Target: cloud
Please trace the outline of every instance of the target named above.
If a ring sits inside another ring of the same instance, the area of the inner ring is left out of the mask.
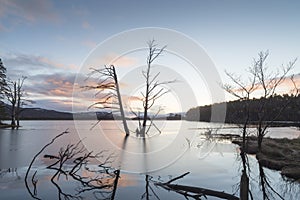
[[[30,24],[44,21],[48,22],[52,22],[56,23],[61,21],[61,18],[55,10],[53,5],[51,1],[45,0],[25,0],[27,1],[21,0],[0,0],[0,18],[2,21],[6,21],[6,24],[0,24],[0,31],[5,31],[11,29],[13,25],[25,23]]]
[[[137,59],[132,57],[126,56],[121,56],[115,53],[109,53],[101,57],[94,57],[89,60],[88,61],[88,62],[84,64],[90,67],[91,66],[101,66],[113,64],[116,67],[131,67],[137,64]]]
[[[24,89],[28,94],[28,98],[34,100],[36,103],[35,107],[40,107],[50,109],[65,111],[72,111],[72,103],[73,87],[76,74],[72,73],[62,74],[64,73],[56,73],[54,74],[39,74],[31,76],[27,79],[24,85]]]
[[[83,45],[90,48],[95,48],[97,45],[97,43],[93,41],[89,40],[86,40],[82,42],[82,46]]]
[[[26,89],[30,91],[32,93],[36,93],[52,97],[72,97],[74,81],[75,79],[75,74],[71,73],[67,74],[56,73],[54,74],[40,74],[32,76],[29,78],[30,84]]]
[[[8,31],[7,30],[6,26],[5,28],[4,25],[0,24],[0,32]],[[0,10],[0,12],[1,12],[1,11]]]
[[[291,79],[291,76],[289,76],[283,79],[277,87],[276,85],[276,94],[280,95],[285,94],[290,94],[295,92],[295,85],[299,90],[300,86],[300,74],[296,74],[293,78],[293,82]],[[258,84],[256,85],[256,89],[253,94],[254,97],[259,98],[263,95],[263,89],[262,85]],[[233,91],[241,95],[244,91],[242,88],[237,88],[233,90]],[[273,87],[273,85],[270,85],[269,89]],[[250,86],[247,86],[247,89],[250,89]],[[268,83],[268,80],[266,80],[266,83]]]
[[[59,21],[60,17],[59,16],[55,11],[52,2],[47,0],[25,0],[27,1],[19,0],[2,0],[1,3],[1,12],[0,17],[13,16],[20,18],[26,21],[31,23],[36,22],[39,20],[43,20],[55,22]]]
[[[102,98],[104,94],[102,95],[95,96],[96,91],[89,91],[85,92],[77,87],[75,82],[76,74],[74,73],[56,73],[52,74],[39,74],[29,77],[26,81],[24,88],[27,93],[28,93],[28,97],[36,102],[36,106],[39,107],[47,108],[47,103],[49,103],[49,109],[71,111],[73,105],[75,108],[75,110],[86,111],[89,106]],[[80,77],[80,79],[84,79],[84,77]]]
[[[85,21],[82,23],[82,28],[87,29],[91,29],[92,27],[89,22]]]
[[[45,73],[50,70],[53,72],[53,71],[58,70],[76,70],[80,67],[74,64],[70,64],[66,65],[43,56],[32,55],[28,54],[12,53],[8,54],[3,57],[3,62],[7,69],[8,69],[8,73],[13,74],[20,74],[25,73],[22,75],[27,75],[28,71],[31,74],[37,73],[41,73],[41,72]]]

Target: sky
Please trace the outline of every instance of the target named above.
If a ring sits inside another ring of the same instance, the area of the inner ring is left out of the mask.
[[[230,0],[192,1],[113,1],[98,1],[68,0],[64,1],[42,0],[0,0],[0,56],[7,70],[8,76],[14,80],[22,76],[27,76],[24,88],[28,92],[28,97],[36,102],[33,106],[64,111],[72,111],[72,104],[79,109],[84,104],[77,100],[75,105],[72,100],[75,77],[82,71],[82,65],[86,59],[97,46],[108,38],[121,32],[133,29],[147,27],[159,27],[177,31],[191,38],[204,49],[213,62],[221,78],[224,83],[229,81],[225,75],[224,70],[243,75],[245,69],[251,65],[258,52],[269,50],[268,65],[272,70],[298,57],[300,53],[300,1],[236,1]],[[191,87],[198,100],[180,109],[186,111],[190,107],[211,103],[209,92],[205,91],[205,82]],[[119,64],[125,66],[142,64],[146,55],[142,52],[124,56],[119,59]],[[171,112],[180,110],[178,105],[172,102],[166,110]],[[102,61],[118,55],[110,51]],[[184,64],[179,67],[179,60],[175,69],[180,75]],[[292,73],[300,73],[299,60]],[[163,103],[166,98],[176,99],[176,95],[170,94],[159,103]],[[124,68],[119,72],[125,74]],[[186,79],[190,79],[187,74]]]

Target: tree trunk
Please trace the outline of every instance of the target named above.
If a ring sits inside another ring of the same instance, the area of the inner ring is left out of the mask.
[[[12,106],[12,110],[11,113],[12,111],[11,116],[11,124],[13,130],[16,126],[15,113],[15,106]]]
[[[262,150],[262,149],[263,135],[258,135],[257,139],[258,145],[258,151],[261,152]]]
[[[16,128],[18,129],[20,125],[19,120],[19,114],[17,114],[16,117]]]
[[[120,112],[124,128],[125,133],[127,137],[130,134],[126,120],[125,113],[123,107],[123,105],[121,95],[120,93],[118,80],[117,75],[115,69],[115,67],[113,66],[111,66],[113,70],[114,79],[116,87],[117,94],[120,110]]]
[[[17,86],[15,81],[13,85],[12,98],[12,102],[11,100],[12,105],[10,106],[12,106],[11,111],[11,123],[12,129],[15,129],[16,125],[16,104],[17,90]]]
[[[248,200],[249,186],[249,179],[247,175],[245,170],[244,169],[241,177],[240,186],[240,200]]]
[[[151,62],[149,60],[147,68],[146,83],[146,91],[145,96],[144,113],[142,127],[142,129],[140,131],[141,136],[144,137],[145,137],[146,126],[147,124],[148,116],[148,112],[149,96],[149,89],[150,85],[149,81],[150,73]]]
[[[17,90],[16,103],[17,107],[16,110],[16,114],[17,128],[19,128],[20,124],[19,122],[20,120],[21,107],[21,103],[22,91],[21,91],[24,79],[21,82],[20,78],[18,81]]]

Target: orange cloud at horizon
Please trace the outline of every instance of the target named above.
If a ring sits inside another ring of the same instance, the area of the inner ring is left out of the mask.
[[[286,94],[294,94],[298,92],[294,89],[297,89],[299,94],[300,90],[300,74],[298,74],[293,77],[293,81],[291,78],[291,75],[290,77],[286,77],[277,87],[275,94],[281,95]],[[261,85],[257,84],[256,86],[256,90],[253,93],[252,97],[260,98],[262,90],[263,89]],[[237,89],[233,89],[233,91],[238,93],[242,95],[243,89],[239,88],[235,88]],[[248,86],[247,89],[250,89],[250,86]],[[271,85],[270,87],[272,87]]]

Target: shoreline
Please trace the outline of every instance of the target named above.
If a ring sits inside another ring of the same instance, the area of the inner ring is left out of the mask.
[[[261,165],[270,169],[277,170],[283,175],[296,181],[300,182],[300,138],[291,139],[283,138],[280,139],[276,138],[264,138],[262,144],[262,148],[261,152],[258,151],[257,138],[255,137],[247,137],[245,152],[248,154],[255,154],[258,161]],[[242,142],[241,138],[237,139],[232,139],[232,143],[239,145],[240,148],[242,148]]]

